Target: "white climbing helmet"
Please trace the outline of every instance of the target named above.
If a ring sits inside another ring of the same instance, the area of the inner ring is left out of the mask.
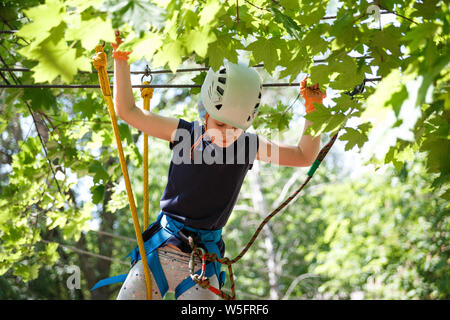
[[[248,129],[256,116],[261,99],[262,85],[260,77],[256,71],[240,63],[236,64],[224,60],[224,68],[220,68],[218,72],[214,72],[210,67],[201,89],[201,101],[203,106],[211,117],[217,120],[244,130]]]

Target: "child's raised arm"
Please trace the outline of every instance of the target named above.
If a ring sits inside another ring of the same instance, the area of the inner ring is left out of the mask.
[[[115,51],[121,42],[120,38],[116,38],[117,43],[112,46],[115,50],[114,55],[114,96],[116,112],[119,117],[137,129],[151,136],[173,142],[178,124],[180,119],[176,118],[163,116],[144,110],[136,106],[131,86],[130,69],[127,61],[128,57],[125,52]]]
[[[283,166],[302,167],[312,165],[320,149],[320,136],[314,137],[303,134],[298,145],[295,146],[271,141],[262,137],[259,137],[259,147],[256,159],[266,162]],[[305,101],[306,112],[308,113],[314,111],[314,103],[322,103],[322,99],[326,97],[326,93],[319,90],[318,84],[307,87],[306,84],[307,77],[301,83],[300,92]],[[306,120],[304,131],[312,124],[309,120]]]

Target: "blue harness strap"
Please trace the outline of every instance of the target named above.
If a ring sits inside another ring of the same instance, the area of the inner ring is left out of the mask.
[[[98,281],[95,285],[91,290],[92,291],[96,289],[104,286],[113,284],[117,283],[121,283],[125,281],[128,274],[122,274],[112,277],[108,278]]]
[[[173,235],[177,236],[180,230],[185,229],[197,233],[200,237],[200,241],[205,247],[208,252],[215,253],[220,259],[221,255],[217,243],[221,238],[222,229],[214,230],[206,230],[198,229],[187,226],[180,222],[173,219],[166,215],[161,211],[156,221],[149,228],[156,223],[162,227],[153,236],[144,243],[144,247],[148,258],[148,264],[150,269],[157,284],[162,297],[164,297],[168,289],[168,283],[161,265],[157,249],[163,245]],[[217,262],[209,262],[206,266],[206,276],[211,277],[215,273],[222,287],[225,282],[225,272],[220,272],[221,264]],[[103,286],[126,281],[127,274],[123,274],[117,276],[101,280],[91,289],[91,291]],[[175,294],[176,298],[196,284],[189,276],[179,284],[175,289]],[[130,257],[132,266],[141,259],[137,245],[126,257]],[[201,270],[197,270],[196,274],[200,274]]]
[[[165,214],[161,219],[160,223],[163,228],[171,231],[177,234],[179,230],[185,229],[197,233],[200,237],[200,242],[205,245],[207,252],[214,253],[221,259],[221,255],[217,243],[221,238],[222,229],[214,230],[206,230],[198,229],[187,226],[180,222],[170,218]],[[206,276],[209,277],[215,273],[219,281],[220,286],[223,286],[225,277],[225,272],[220,272],[221,264],[217,262],[210,262],[206,264]],[[189,276],[175,288],[175,297],[177,298],[187,290],[196,284]],[[200,274],[200,270],[196,273]]]

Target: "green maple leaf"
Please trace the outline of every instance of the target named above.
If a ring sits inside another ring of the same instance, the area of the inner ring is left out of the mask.
[[[57,101],[56,103],[56,98],[52,93],[50,89],[42,88],[25,88],[23,96],[24,101],[28,101],[30,104],[33,110],[48,110],[51,108],[53,111],[58,112]]]
[[[338,114],[334,114],[329,120],[327,125],[324,130],[326,132],[331,132],[332,135],[343,126],[343,125],[347,119],[347,117],[346,115],[341,113],[336,113]]]
[[[201,72],[193,78],[190,80],[192,80],[194,84],[202,85],[206,76],[206,72]],[[200,93],[201,89],[202,88],[192,88],[191,90],[191,94],[196,94]]]
[[[237,49],[243,49],[243,45],[238,41],[233,39],[228,36],[224,35],[220,35],[217,41],[209,44],[207,58],[208,56],[209,65],[213,70],[217,71],[223,64],[224,58],[226,58],[233,63],[237,63]]]
[[[246,50],[251,51],[254,58],[254,62],[257,63],[263,61],[265,69],[270,73],[273,73],[278,62],[279,58],[277,50],[278,44],[282,41],[278,38],[272,38],[268,39],[261,37],[255,41],[249,44],[246,48]]]
[[[290,122],[293,114],[288,112],[285,112],[287,107],[283,103],[279,102],[275,107],[267,105],[260,105],[258,113],[253,123],[253,127],[257,128],[263,124],[265,128],[281,131],[288,128]]]
[[[299,73],[303,72],[308,66],[308,60],[304,57],[309,55],[307,55],[307,48],[302,46],[298,46],[298,41],[293,41],[291,42],[282,42],[283,45],[280,46],[280,57],[279,61],[280,65],[287,68],[280,72],[279,77],[281,79],[290,75],[289,82],[290,83],[295,80]],[[289,44],[293,42],[294,44],[291,50],[289,47]]]
[[[217,71],[223,63],[223,59],[225,56],[225,52],[223,48],[222,44],[219,40],[209,44],[208,49],[208,57],[209,65],[213,70]]]
[[[434,34],[439,26],[432,22],[420,23],[422,24],[412,25],[411,31],[406,34],[402,39],[402,43],[404,43],[407,47],[411,53],[415,51],[424,45],[429,37],[429,36]]]
[[[126,22],[139,34],[141,34],[150,29],[150,26],[160,29],[164,27],[164,18],[165,10],[146,0],[130,0],[126,1],[116,0],[107,0],[102,4],[101,9],[111,13],[114,27],[118,27],[122,25]]]
[[[312,83],[318,83],[322,85],[329,83],[330,71],[328,66],[326,65],[320,64],[322,65],[316,65],[311,67],[309,73],[310,71],[311,79]]]
[[[326,6],[324,1],[323,4],[316,1],[299,1],[300,7],[300,16],[295,19],[303,25],[314,25],[318,24],[321,18],[325,15]]]
[[[322,105],[316,104],[315,107],[315,111],[311,112],[305,116],[306,119],[312,122],[312,125],[307,129],[307,133],[316,136],[322,133],[326,128],[329,122],[333,117],[333,115],[330,109]]]
[[[81,118],[90,118],[95,114],[99,112],[99,109],[103,108],[103,105],[99,105],[98,101],[99,101],[95,94],[91,93],[86,93],[88,94],[83,95],[81,100],[76,101],[73,105],[73,111],[76,113],[81,113]]]
[[[313,55],[314,55],[325,52],[328,47],[329,43],[322,38],[322,36],[324,33],[324,25],[320,25],[306,33],[301,42],[301,45],[307,47],[308,51]]]
[[[173,73],[176,73],[176,68],[180,65],[182,61],[183,51],[184,47],[182,46],[182,42],[177,40],[172,40],[169,38],[163,45],[160,49],[153,57],[153,63],[154,67],[162,67],[167,64]]]
[[[23,25],[21,28],[16,34],[17,36],[26,38],[27,39],[35,39],[36,44],[46,39],[49,35],[49,31],[53,28],[61,24],[62,20],[62,13],[64,10],[64,4],[57,0],[47,0],[46,3],[23,11],[33,22]]]
[[[284,14],[276,7],[272,5],[267,9],[273,13],[274,17],[277,22],[282,24],[288,33],[290,35],[296,39],[300,41],[301,39],[301,34],[302,30],[298,24],[290,17],[288,15]]]
[[[397,170],[400,170],[403,164],[403,163],[397,160],[396,157],[396,152],[397,150],[395,146],[391,146],[385,156],[384,163],[392,163]]]
[[[387,49],[395,56],[397,57],[401,55],[400,48],[400,40],[402,36],[398,28],[392,25],[388,25],[381,30],[373,34],[372,42],[374,46]]]
[[[95,185],[90,188],[90,189],[92,196],[92,202],[93,204],[97,204],[101,202],[102,201],[104,197],[105,187],[104,185]]]
[[[193,28],[198,25],[199,21],[198,20],[198,15],[193,11],[189,9],[186,9],[182,14],[182,19],[181,17],[182,22],[186,28]]]
[[[391,98],[387,102],[386,100],[385,106],[392,106],[393,109],[395,113],[396,117],[398,117],[402,106],[404,101],[408,98],[408,92],[406,86],[407,85],[402,84],[401,89],[393,94],[392,94]]]
[[[108,42],[115,42],[114,29],[113,29],[109,20],[105,20],[99,17],[97,17],[87,20],[81,20],[81,17],[79,15],[75,15],[70,23],[70,27],[66,31],[65,36],[66,40],[80,40],[83,47],[88,50],[93,50],[100,42],[100,40],[104,40]],[[91,31],[95,30],[95,32]]]
[[[427,167],[430,172],[442,173],[446,174],[450,174],[450,162],[448,156],[450,153],[450,139],[447,137],[443,138],[438,136],[427,136],[424,140],[420,148],[421,151],[428,151],[427,163]],[[447,131],[450,132],[450,130]]]
[[[84,56],[78,57],[75,49],[69,48],[63,39],[56,43],[53,42],[51,38],[49,38],[33,49],[31,46],[23,48],[18,52],[31,59],[37,60],[38,64],[32,68],[34,78],[36,82],[51,82],[60,75],[62,80],[68,83],[72,81],[74,75],[77,73],[78,69],[86,71],[91,71],[91,62],[89,58]]]
[[[119,48],[121,50],[128,51],[132,51],[129,57],[130,63],[134,62],[144,57],[148,61],[153,61],[153,56],[157,50],[161,48],[163,42],[161,37],[159,34],[151,32],[147,32],[143,38],[139,38],[135,37],[131,39],[127,39]]]
[[[364,73],[358,73],[358,66],[354,58],[345,55],[342,59],[335,60],[330,63],[329,68],[329,72],[334,72],[338,75],[330,85],[331,87],[338,90],[348,90],[352,89],[357,85],[361,84],[364,79]]]
[[[33,280],[37,278],[39,274],[39,270],[41,266],[38,264],[26,264],[20,263],[22,264],[15,265],[13,274],[18,277],[19,277],[24,281],[28,281]]]
[[[214,21],[215,17],[222,7],[222,6],[219,1],[212,0],[208,0],[206,4],[203,8],[199,15],[200,18],[199,23],[202,26],[213,25],[217,24],[217,19],[215,23],[211,23]]]
[[[346,94],[342,94],[337,98],[333,99],[334,102],[336,102],[336,108],[342,112],[344,112],[349,109],[352,108],[357,108],[360,106],[359,105],[356,99],[351,99],[351,97]]]
[[[89,167],[89,173],[93,173],[93,177],[94,183],[99,183],[100,179],[101,181],[102,179],[105,184],[107,180],[108,182],[109,177],[108,173],[105,169],[104,165],[99,161],[95,160],[96,161],[93,161]]]
[[[183,36],[183,42],[186,47],[189,51],[194,51],[201,57],[206,57],[207,52],[209,43],[216,41],[217,39],[216,35],[210,31],[211,30],[207,27],[196,28],[191,30]]]
[[[118,126],[121,139],[123,140],[121,141],[127,141],[128,144],[134,144],[132,135],[129,124],[124,123],[120,123]],[[104,143],[108,144],[106,141]]]
[[[397,170],[401,170],[405,162],[408,162],[413,160],[418,147],[413,145],[411,142],[403,140],[398,140],[395,146],[391,146],[385,156],[384,163],[392,163]]]
[[[362,128],[357,127],[364,130],[359,130],[348,127],[344,128],[347,132],[342,135],[341,135],[339,139],[343,141],[348,141],[345,147],[345,151],[351,150],[356,144],[361,150],[362,147],[368,140],[367,134],[368,126],[366,123]]]

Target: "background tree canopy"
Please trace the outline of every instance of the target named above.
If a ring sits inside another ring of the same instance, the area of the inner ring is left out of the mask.
[[[114,41],[114,30],[121,30],[125,40],[120,49],[132,50],[132,70],[143,70],[147,63],[153,70],[167,69],[172,72],[154,74],[153,84],[202,84],[206,73],[175,72],[178,68],[211,67],[217,71],[225,58],[234,63],[243,60],[256,67],[264,82],[297,83],[306,74],[328,92],[327,101],[307,117],[297,100],[298,88],[265,87],[259,114],[252,127],[257,133],[287,143],[298,144],[305,116],[314,123],[307,134],[328,136],[341,129],[337,145],[302,196],[267,225],[261,237],[236,267],[238,297],[249,299],[352,298],[448,299],[450,295],[449,266],[450,134],[449,53],[450,13],[446,1],[348,1],[256,0],[252,1],[108,0],[29,0],[21,1],[0,1],[1,34],[0,53],[0,299],[115,299],[118,286],[88,291],[97,280],[128,270],[128,264],[122,259],[136,244],[111,125],[99,88],[30,88],[22,85],[99,84],[91,60],[96,45]],[[240,197],[224,234],[228,256],[234,257],[250,238],[261,219],[301,182],[307,169],[277,167],[257,162],[245,181]],[[151,111],[195,121],[199,88],[156,89]],[[150,139],[150,207],[154,218],[159,211],[159,199],[166,183],[170,154],[167,142]],[[142,209],[142,134],[120,120],[119,126],[135,192],[138,209]],[[77,266],[81,271],[81,289],[67,288],[68,266]],[[366,170],[360,173],[354,161],[361,154]],[[108,70],[112,71],[111,47],[107,43]]]

